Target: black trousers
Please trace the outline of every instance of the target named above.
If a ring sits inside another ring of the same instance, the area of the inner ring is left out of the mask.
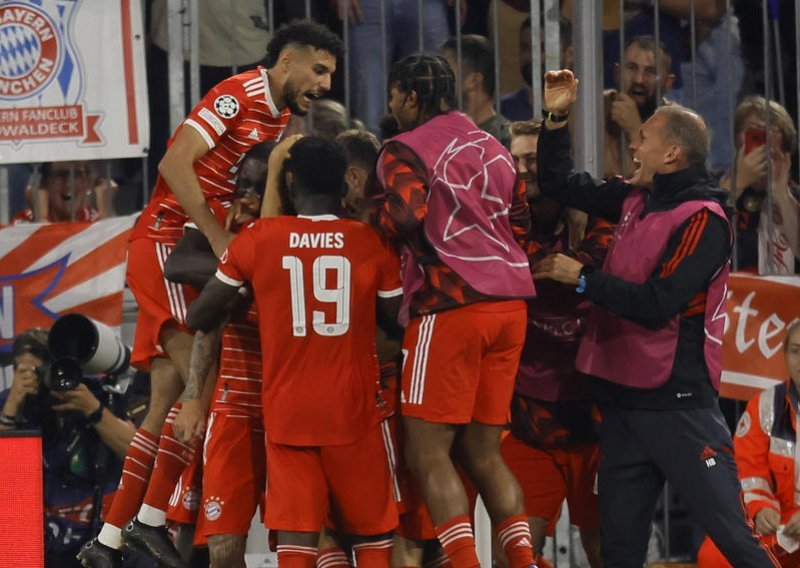
[[[641,568],[645,563],[654,510],[666,479],[675,488],[693,519],[712,539],[734,567],[775,567],[767,552],[759,544],[746,520],[736,468],[732,453],[732,438],[717,405],[712,408],[685,410],[650,410],[628,409],[611,406],[604,407],[600,436],[601,460],[598,478],[598,491],[601,520],[601,547],[605,568]]]

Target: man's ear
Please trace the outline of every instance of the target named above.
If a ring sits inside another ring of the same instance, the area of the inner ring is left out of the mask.
[[[419,105],[418,100],[418,96],[416,91],[412,90],[406,94],[405,99],[405,105],[411,110],[418,108]]]
[[[295,57],[294,49],[292,46],[288,46],[280,52],[278,58],[278,62],[277,67],[281,69],[285,74],[288,70]]]
[[[671,145],[668,150],[664,157],[664,163],[667,165],[675,163],[683,154],[682,150],[679,146],[675,145]]]
[[[345,184],[348,188],[348,192],[357,187],[359,179],[357,167],[353,165],[347,167],[345,174]]]
[[[474,91],[483,86],[485,83],[484,77],[482,73],[475,71],[465,74],[465,78],[463,82],[465,92],[466,91]]]

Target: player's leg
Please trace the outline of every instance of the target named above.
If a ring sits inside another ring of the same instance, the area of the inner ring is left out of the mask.
[[[179,441],[174,431],[174,423],[181,406],[177,399],[178,395],[172,399],[172,404],[162,428],[159,442],[159,446],[150,480],[140,508],[135,518],[123,529],[123,538],[128,544],[157,559],[163,564],[178,566],[180,562],[180,556],[166,530],[166,518],[169,500],[182,473],[194,460],[197,447]],[[188,377],[189,362],[193,336],[176,326],[168,325],[163,327],[160,336],[160,343],[169,356],[180,377],[181,391]],[[207,408],[215,387],[215,381],[208,377],[202,396],[203,405]]]
[[[404,350],[406,357],[403,368],[402,385],[403,400],[405,459],[420,488],[435,528],[437,537],[456,568],[477,566],[478,562],[469,514],[469,503],[464,487],[451,458],[451,451],[458,430],[471,419],[479,376],[482,349],[481,337],[472,320],[472,307],[468,306],[412,319],[404,335]]]
[[[209,535],[208,542],[211,565],[215,567],[238,568],[245,568],[246,535],[234,534],[221,534],[217,535]]]
[[[501,436],[507,419],[526,328],[526,308],[523,302],[509,301],[476,306],[474,321],[482,336],[482,359],[480,369],[480,377],[471,421],[460,438],[458,446],[459,461],[478,489],[492,521],[511,568],[526,567],[533,563],[530,529],[525,511],[522,491],[516,479],[504,461],[500,451]]]
[[[331,493],[332,510],[331,517],[341,531],[349,535],[357,566],[364,568],[388,568],[391,564],[392,537],[398,521],[396,485],[389,455],[393,452],[392,442],[385,424],[374,424],[361,438],[345,446],[321,447],[321,455],[326,477]]]
[[[741,566],[767,567],[780,565],[766,545],[755,537],[752,525],[748,522],[741,494],[741,488],[732,451],[733,441],[720,410],[716,407],[665,412],[645,411],[632,413],[631,422],[651,457],[683,499],[691,517],[700,526],[729,561]]]
[[[246,539],[252,519],[263,496],[266,480],[266,463],[263,426],[260,418],[232,416],[212,411],[208,425],[204,450],[205,459],[203,496],[202,500],[203,534],[207,537],[213,566],[245,566],[244,554]]]
[[[520,440],[513,434],[508,434],[501,443],[501,454],[505,462],[519,483],[523,493],[525,509],[531,533],[531,540],[535,554],[541,555],[547,536],[552,536],[567,490],[566,480],[554,457],[550,452],[529,446]]]
[[[564,468],[569,478],[567,500],[571,523],[579,527],[580,539],[591,568],[600,568],[602,564],[602,558],[600,552],[600,529],[599,508],[596,490],[597,472],[600,459],[599,447],[597,443],[576,444],[568,450],[569,462],[564,464]]]
[[[317,568],[347,568],[352,566],[350,559],[350,554],[346,550],[347,546],[342,543],[340,535],[336,533],[326,526],[321,532],[318,544],[318,553],[316,563]]]
[[[329,491],[319,447],[299,447],[277,444],[267,438],[266,444],[268,491],[269,496],[266,500],[265,523],[271,534],[277,530],[277,543],[278,563],[280,568],[314,568],[318,550],[319,533],[329,513]]]

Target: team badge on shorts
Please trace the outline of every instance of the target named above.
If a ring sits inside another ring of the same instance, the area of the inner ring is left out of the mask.
[[[195,511],[199,508],[200,496],[198,492],[193,490],[187,490],[182,497],[182,505],[186,510],[191,511]]]
[[[224,505],[224,501],[220,501],[218,497],[211,496],[205,500],[204,508],[204,512],[205,518],[209,521],[214,521],[220,518],[222,511],[222,506]]]
[[[222,117],[228,119],[235,117],[239,111],[239,104],[237,99],[231,95],[225,94],[225,95],[218,96],[214,102],[215,111]]]

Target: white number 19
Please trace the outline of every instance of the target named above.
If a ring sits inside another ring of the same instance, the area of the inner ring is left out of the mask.
[[[317,334],[325,336],[341,336],[349,330],[350,307],[351,269],[350,261],[343,256],[324,255],[315,259],[312,268],[313,292],[317,302],[336,304],[336,318],[334,322],[325,322],[325,313],[317,310],[312,311],[312,326]],[[304,267],[300,258],[293,256],[283,256],[282,267],[289,271],[292,307],[293,335],[303,337],[307,335],[305,296],[303,273]],[[335,270],[336,286],[332,288],[326,288],[327,270]]]

